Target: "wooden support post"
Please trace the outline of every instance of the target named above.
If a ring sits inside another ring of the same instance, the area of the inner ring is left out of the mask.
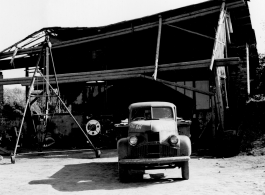
[[[250,77],[249,62],[249,47],[247,43],[246,45],[246,58],[247,72],[247,92],[249,96],[250,94]]]
[[[216,110],[215,97],[213,96],[209,99],[211,99],[211,109],[212,119],[211,117],[212,123],[212,132],[213,138],[215,138],[216,132],[216,122],[215,124],[216,120]]]
[[[4,89],[3,85],[0,85],[0,102],[4,102]],[[0,79],[3,79],[3,74],[4,73],[0,72]]]
[[[46,122],[45,124],[47,125],[48,114],[49,110],[49,94],[50,96],[49,89],[49,48],[47,44],[46,49],[46,103],[45,118],[45,122]]]
[[[162,18],[160,14],[159,16],[159,27],[158,31],[157,44],[156,51],[155,66],[155,70],[153,76],[154,80],[156,80],[157,76],[158,63],[159,57],[160,42],[161,38],[162,22]]]
[[[25,69],[25,76],[28,77],[29,77],[29,68],[27,66]],[[27,99],[27,95],[29,90],[29,86],[24,87],[26,88],[26,95],[25,93]]]
[[[215,69],[214,67],[214,73],[216,88],[215,99],[216,105],[218,116],[219,122],[222,128],[223,130],[224,128],[224,111],[221,92],[218,76],[216,67]]]
[[[227,93],[228,95],[227,88],[227,81],[225,77],[224,84],[225,95],[226,101],[226,109],[229,109],[229,103],[228,97]]]

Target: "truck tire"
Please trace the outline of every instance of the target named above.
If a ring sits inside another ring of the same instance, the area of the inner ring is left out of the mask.
[[[184,180],[188,180],[189,178],[189,163],[190,162],[186,161],[184,162],[183,163],[181,169],[182,177]]]
[[[122,181],[124,183],[129,181],[129,173],[127,168],[123,165],[118,164],[119,179],[121,183]]]

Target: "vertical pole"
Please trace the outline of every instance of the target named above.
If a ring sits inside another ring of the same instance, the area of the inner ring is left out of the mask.
[[[46,61],[45,59],[46,63],[46,105],[45,120],[45,124],[47,125],[48,114],[49,108],[49,94],[50,96],[49,89],[49,48],[47,44],[46,49],[46,59],[45,57]]]
[[[25,69],[25,76],[28,77],[29,77],[29,69],[27,66]],[[29,86],[26,85],[25,88],[26,88],[26,92],[25,97],[26,95],[26,102],[27,100],[27,95],[29,90]]]
[[[156,51],[155,66],[155,70],[153,76],[154,80],[156,80],[157,76],[158,63],[159,57],[160,42],[161,38],[162,22],[162,18],[160,14],[159,16],[159,27],[158,31],[157,44]]]
[[[246,45],[246,58],[247,72],[247,92],[249,96],[250,94],[250,77],[249,62],[249,47],[247,43]]]
[[[2,103],[4,100],[4,90],[3,85],[0,85],[0,102]],[[4,73],[0,72],[0,79],[3,79],[3,74]]]
[[[211,101],[211,105],[212,119],[211,117],[212,123],[212,135],[215,140],[216,132],[216,107],[215,96],[210,96]]]
[[[224,110],[223,105],[221,92],[220,85],[220,81],[219,76],[217,72],[217,68],[215,67],[213,71],[214,71],[215,80],[216,88],[215,98],[216,98],[215,100],[218,116],[219,121],[223,130],[224,130]]]

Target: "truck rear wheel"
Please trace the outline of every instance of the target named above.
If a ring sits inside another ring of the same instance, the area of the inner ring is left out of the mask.
[[[124,165],[120,165],[120,162],[118,165],[119,178],[120,182],[128,182],[129,178],[129,174],[128,170]]]
[[[186,161],[184,162],[183,163],[181,169],[182,177],[184,180],[188,180],[189,178],[189,163],[190,162]]]

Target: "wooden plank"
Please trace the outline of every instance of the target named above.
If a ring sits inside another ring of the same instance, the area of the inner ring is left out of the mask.
[[[217,47],[219,42],[219,37],[221,32],[221,28],[225,20],[225,5],[226,5],[224,1],[222,4],[220,13],[218,23],[217,29],[215,37],[214,47],[213,49],[211,61],[210,68],[210,70],[212,70],[214,63],[214,61],[216,58]]]

